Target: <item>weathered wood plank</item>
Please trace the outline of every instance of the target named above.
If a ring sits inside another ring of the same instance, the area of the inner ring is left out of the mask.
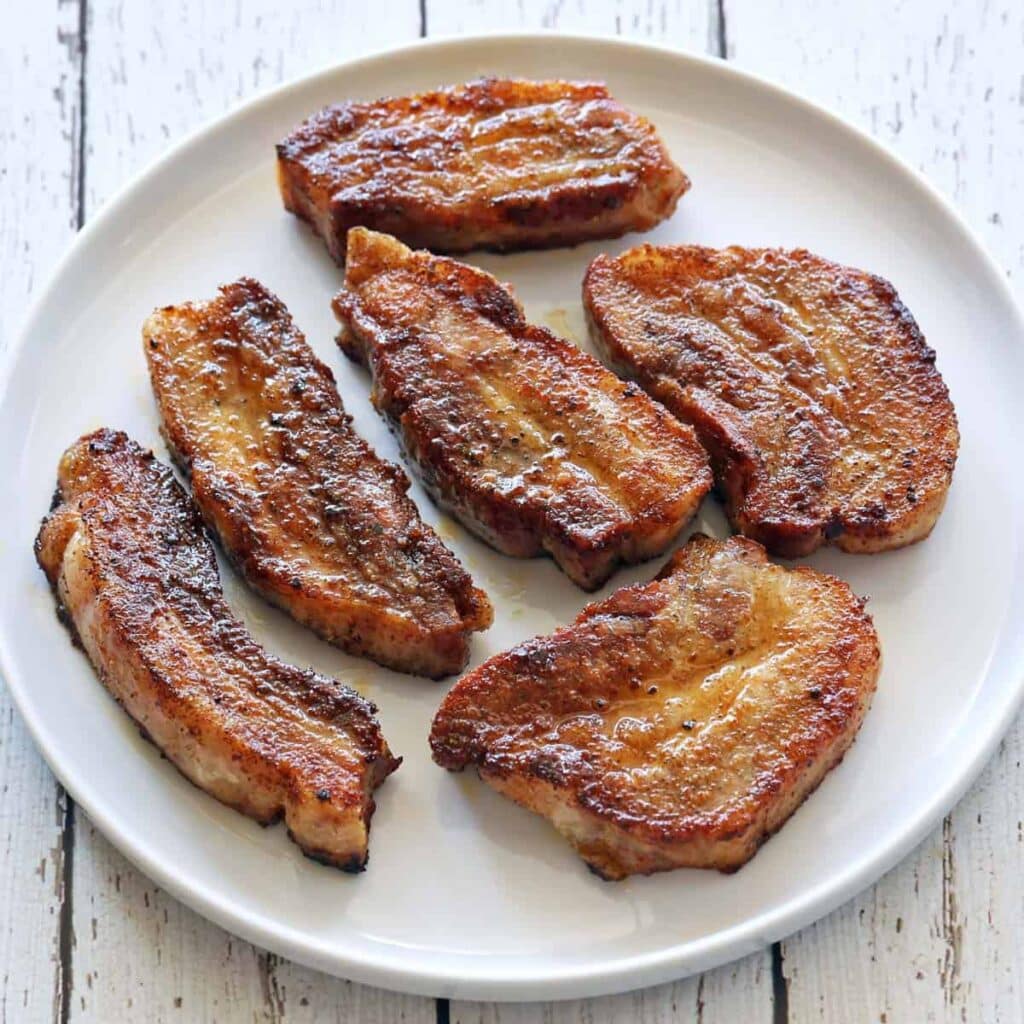
[[[904,0],[872,15],[864,7],[840,2],[726,0],[725,11],[731,57],[837,109],[872,132],[922,171],[955,202],[1009,271],[1020,295],[1024,290],[1024,222],[1015,185],[1024,154],[1024,87],[1020,58],[1024,41],[1024,9],[1015,2]],[[1018,724],[972,792],[917,852],[870,891],[783,945],[783,970],[792,1020],[1024,1020],[1024,988],[1020,952],[1024,937],[1024,853],[1021,798],[1024,725]]]
[[[435,1024],[434,1000],[403,996],[335,979],[268,954],[214,926],[165,893],[111,849],[84,817],[77,834],[74,910],[76,937],[74,988],[70,1010],[71,1020],[103,1022],[127,1020],[141,1024],[162,1024],[167,1021],[210,1022],[334,1022]]]
[[[379,0],[371,5],[330,4],[309,0],[286,4],[259,2],[238,5],[181,1],[146,6],[118,0],[94,0],[90,4],[88,77],[89,121],[86,141],[88,214],[170,144],[192,128],[219,115],[247,97],[277,83],[361,53],[418,38],[420,26],[418,0]]]
[[[79,9],[77,3],[29,5],[7,20],[0,41],[0,262],[0,351],[6,348],[23,319],[29,302],[76,229],[79,182]],[[65,905],[65,827],[70,806],[33,745],[4,685],[0,684],[0,862],[4,867],[0,888],[0,1021],[38,1021],[60,1018],[69,980],[60,956],[69,952],[70,918],[61,912]]]
[[[693,1021],[702,1024],[755,1024],[773,1021],[773,1004],[771,994],[770,960],[767,954],[758,954],[727,966],[683,981],[604,998],[542,1003],[502,1004],[452,1001],[450,1009],[451,1024],[619,1024],[670,1024]]]
[[[718,53],[719,41],[719,20],[716,0],[615,0],[596,4],[591,0],[521,0],[514,4],[493,0],[466,0],[457,4],[442,0],[426,0],[426,35],[458,35],[476,32],[551,29],[567,32],[610,34],[649,39],[688,49]]]
[[[454,1002],[450,1006],[451,1021],[467,1024],[529,1024],[542,1021],[546,1024],[619,1024],[660,1024],[676,1020],[755,1022],[772,1020],[773,1008],[770,954],[766,951],[700,977],[611,998],[521,1005]],[[475,0],[459,4],[427,2],[427,34],[453,34],[484,30],[554,28],[559,30],[626,35],[717,54],[721,43],[717,4],[629,0],[598,5],[581,0],[550,2],[527,0],[514,6],[497,0]]]
[[[374,5],[274,4],[176,3],[145,5],[94,0],[90,5],[87,72],[86,209],[90,215],[134,173],[185,132],[259,89],[349,55],[418,36],[421,21],[416,0],[382,0]],[[262,952],[202,919],[159,889],[115,851],[81,814],[77,827],[74,872],[74,991],[69,1010],[74,1021],[286,1021],[435,1022],[435,1001],[402,996],[330,978]]]

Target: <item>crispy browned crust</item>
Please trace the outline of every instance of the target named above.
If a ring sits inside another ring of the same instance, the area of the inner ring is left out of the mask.
[[[588,267],[583,294],[594,340],[611,366],[640,385],[696,430],[712,459],[717,484],[734,527],[786,558],[804,555],[826,542],[851,552],[874,552],[910,544],[927,536],[941,511],[952,478],[959,442],[956,416],[933,353],[891,284],[876,276],[830,262],[803,250],[641,246],[615,258],[600,256]]]
[[[42,524],[35,545],[36,556],[53,587],[62,612],[110,693],[181,772],[205,792],[266,825],[284,816],[290,834],[307,855],[350,871],[363,869],[375,788],[398,766],[380,732],[373,704],[334,680],[283,664],[261,648],[224,603],[213,550],[196,509],[166,467],[120,432],[100,430],[73,443],[60,462],[54,507]]]
[[[788,570],[768,562],[760,545],[738,536],[723,542],[698,535],[682,548],[653,583],[625,588],[584,610],[574,624],[495,656],[455,684],[435,717],[430,741],[436,763],[456,772],[472,765],[493,788],[550,819],[594,871],[608,879],[686,866],[736,870],[777,830],[838,761],[853,740],[875,690],[880,661],[877,635],[861,603],[840,580],[806,568]]]
[[[392,237],[355,227],[350,233],[346,283],[333,305],[342,326],[339,343],[345,352],[373,370],[373,404],[390,420],[431,494],[479,536],[503,553],[526,558],[548,552],[571,579],[588,590],[601,585],[620,562],[636,562],[664,551],[691,517],[712,483],[706,457],[689,427],[681,425],[635,386],[624,384],[594,358],[542,328],[528,324],[512,294],[487,273],[453,260],[412,251]]]
[[[255,280],[244,278],[223,288],[214,300],[160,308],[143,325],[144,346],[167,441],[177,461],[191,477],[196,500],[208,525],[254,589],[334,644],[399,670],[437,677],[459,672],[468,661],[470,633],[490,626],[493,611],[486,596],[419,514],[406,492],[409,483],[401,469],[380,459],[350,425],[330,371],[314,354],[281,301]]]
[[[390,233],[411,245],[454,253],[479,248],[503,250],[559,246],[649,229],[671,214],[690,182],[671,159],[651,124],[612,99],[602,84],[484,79],[420,95],[329,107],[312,116],[277,147],[279,184],[285,207],[314,226],[339,264],[344,261],[347,229],[358,224]]]

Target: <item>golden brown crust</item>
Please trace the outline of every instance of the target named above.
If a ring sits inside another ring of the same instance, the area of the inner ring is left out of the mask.
[[[207,523],[253,588],[331,642],[399,670],[437,677],[459,672],[468,660],[470,634],[491,624],[491,603],[419,514],[406,492],[409,483],[400,469],[382,460],[352,428],[329,369],[318,360],[282,303],[258,282],[244,278],[222,288],[217,299],[158,309],[143,326],[144,346],[168,444],[182,468],[190,474],[196,499]]]
[[[121,433],[102,429],[72,444],[61,460],[54,508],[43,522],[35,546],[37,558],[54,589],[60,607],[108,690],[185,776],[218,799],[265,824],[284,816],[290,834],[307,855],[348,870],[361,870],[366,861],[369,821],[374,809],[373,790],[398,766],[380,732],[373,704],[334,680],[281,663],[261,648],[224,603],[214,553],[195,508],[167,468]]]
[[[880,661],[877,635],[861,603],[840,580],[806,568],[788,570],[768,562],[759,544],[739,537],[723,542],[698,535],[682,548],[654,582],[622,589],[584,610],[573,624],[495,656],[454,685],[435,717],[430,741],[436,763],[455,771],[474,766],[483,779],[515,801],[548,817],[596,872],[609,879],[685,866],[736,870],[790,815],[852,743],[874,692]]]
[[[706,457],[689,428],[682,425],[634,386],[624,384],[589,355],[542,328],[528,324],[512,294],[487,273],[453,260],[412,251],[391,237],[355,227],[350,233],[346,283],[333,304],[343,328],[338,342],[348,355],[370,366],[374,379],[373,402],[393,425],[431,494],[499,552],[527,558],[548,551],[571,579],[589,590],[601,585],[620,562],[636,562],[664,551],[691,517],[712,483]]]
[[[672,161],[651,124],[612,100],[603,84],[484,79],[415,96],[332,106],[312,116],[277,147],[279,184],[285,207],[314,226],[339,264],[344,262],[347,229],[358,224],[390,233],[414,246],[452,253],[484,248],[503,250],[571,245],[590,239],[615,237],[631,230],[647,230],[671,214],[690,181]]]
[[[584,282],[584,298],[594,340],[611,366],[633,379],[687,423],[692,424],[709,453],[732,525],[787,558],[807,554],[825,542],[853,552],[875,552],[911,543],[928,535],[943,507],[960,443],[955,413],[932,351],[892,286],[881,278],[831,262],[803,250],[641,246],[615,258],[600,256],[591,263]]]

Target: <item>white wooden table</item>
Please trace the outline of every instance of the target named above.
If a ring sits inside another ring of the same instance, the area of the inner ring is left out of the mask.
[[[130,176],[189,129],[258,90],[324,64],[422,36],[541,26],[648,38],[727,58],[835,107],[922,169],[958,206],[1018,284],[1024,265],[1024,203],[1014,186],[1024,171],[1024,4],[1019,0],[489,0],[378,0],[357,2],[242,0],[11,0],[0,35],[0,345],[7,345],[28,303],[76,231]],[[29,739],[5,691],[0,687],[0,1022],[230,1021],[303,1022],[633,1022],[936,1021],[1024,1021],[1024,741],[1020,721],[972,791],[916,852],[869,891],[818,924],[744,961],[679,983],[618,997],[558,1004],[490,1005],[405,997],[329,978],[269,955],[207,923],[162,892],[111,848],[56,784]]]

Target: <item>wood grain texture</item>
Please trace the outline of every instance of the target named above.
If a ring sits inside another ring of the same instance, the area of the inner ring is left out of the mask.
[[[0,288],[0,351],[8,346],[25,315],[27,307],[76,230],[79,183],[79,77],[81,64],[78,5],[27,5],[15,18],[7,19],[0,48]],[[17,1022],[56,1019],[61,1013],[70,987],[66,959],[70,952],[70,903],[65,887],[65,858],[71,835],[70,806],[31,741],[5,687],[0,684],[0,863],[4,868],[0,885],[0,1021]]]
[[[609,998],[526,1004],[492,1004],[454,1000],[449,1007],[451,1020],[460,1024],[664,1024],[673,1020],[695,1020],[703,1023],[744,1021],[750,1024],[772,1021],[774,1009],[770,953],[765,951],[715,971],[676,983]],[[525,0],[513,5],[501,0],[472,0],[457,4],[426,0],[427,34],[456,34],[500,29],[552,29],[621,35],[649,39],[687,49],[718,54],[720,43],[719,9],[716,3],[656,2],[649,0],[624,0],[599,4],[582,0],[559,2]]]
[[[452,1001],[450,1009],[451,1024],[673,1024],[677,1022],[695,1022],[699,1024],[768,1024],[775,1020],[771,989],[770,962],[767,954],[757,954],[713,971],[678,982],[604,998],[541,1003],[504,1004]]]
[[[262,1024],[326,1024],[332,1022],[435,1024],[434,1000],[399,995],[329,977],[259,950],[213,925],[166,894],[112,849],[84,817],[77,832],[75,887],[75,981],[69,1019],[99,1022],[130,1021],[134,1024],[160,1024],[167,1021],[198,1022],[258,1022]]]
[[[133,3],[128,0],[89,0],[89,51],[87,65],[88,129],[86,137],[86,208],[89,215],[135,173],[191,129],[222,114],[242,100],[277,83],[369,51],[417,39],[421,27],[418,0],[376,0],[372,5],[301,0],[279,5],[264,0],[243,4],[200,2]]]
[[[137,4],[90,0],[87,28],[85,174],[85,213],[88,218],[130,177],[188,131],[259,90],[347,56],[419,36],[420,18],[417,0],[381,0],[373,5],[332,5],[305,1],[289,5],[198,3]],[[210,924],[166,894],[127,861],[79,813],[76,831],[73,879],[74,987],[67,1019],[84,1022],[243,1021],[274,1022],[353,1021],[434,1024],[435,1000],[403,996],[326,977],[268,954]]]
[[[1016,185],[1024,159],[1024,7],[1014,2],[905,0],[885,7],[884,26],[861,7],[832,0],[825,3],[753,0],[726,0],[729,57],[833,107],[869,131],[919,169],[953,201],[1009,273],[1018,296],[1024,298],[1024,219]],[[841,910],[782,944],[782,963],[791,1020],[1024,1021],[1024,974],[1020,952],[1024,941],[1024,831],[1022,816],[1024,723],[1018,722],[973,790],[908,860]]]
[[[719,8],[716,0],[538,0],[460,0],[425,0],[426,35],[460,35],[478,32],[553,29],[561,31],[624,36],[647,39],[687,49],[719,54]]]

